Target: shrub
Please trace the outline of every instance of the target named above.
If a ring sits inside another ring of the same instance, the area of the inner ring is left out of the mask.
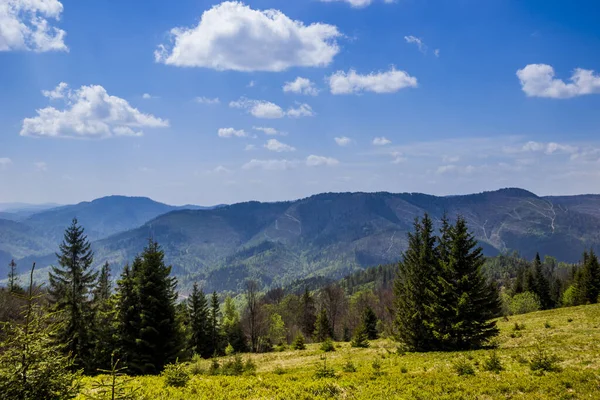
[[[503,366],[502,365],[501,360],[496,351],[493,351],[488,358],[484,361],[483,368],[484,370],[492,372],[499,373],[503,370]]]
[[[517,322],[516,321],[513,327],[513,331],[521,331],[525,329],[526,327],[524,323],[520,324]]]
[[[304,336],[302,334],[298,334],[295,338],[292,344],[292,348],[295,350],[302,350],[306,349],[305,340]]]
[[[276,366],[274,370],[273,369],[273,373],[277,375],[281,375],[285,374],[285,370],[280,366]]]
[[[335,370],[332,368],[327,366],[327,359],[326,357],[322,357],[323,363],[318,365],[316,370],[315,373],[314,377],[318,379],[325,378],[335,378],[336,376]]]
[[[541,304],[539,298],[534,294],[530,292],[526,292],[517,294],[511,298],[509,305],[509,311],[512,315],[528,313],[540,310],[541,308]]]
[[[235,352],[235,350],[233,346],[229,343],[225,349],[225,355],[230,356],[234,354]]]
[[[552,326],[547,320],[544,324],[544,326],[547,330],[548,329],[552,328]]]
[[[348,360],[341,369],[345,372],[352,373],[357,371],[356,367],[352,361],[350,360]]]
[[[335,351],[335,346],[333,342],[330,338],[328,338],[321,344],[320,349],[325,352],[330,352]]]
[[[402,366],[400,370],[400,372],[404,374],[408,372],[408,371],[407,367],[403,366]]]
[[[453,370],[460,376],[470,375],[474,375],[475,371],[473,367],[465,357],[460,357],[452,364]]]
[[[243,374],[244,370],[244,364],[241,356],[238,354],[224,364],[222,368],[222,374],[229,376],[238,376]]]
[[[372,361],[373,375],[375,376],[379,376],[382,374],[381,369],[382,365],[380,360],[378,359],[380,358],[376,358]]]
[[[287,346],[284,344],[279,344],[275,346],[274,346],[273,350],[276,352],[283,352],[287,350]]]
[[[244,372],[248,375],[254,375],[256,372],[257,367],[256,365],[251,358],[248,358],[244,366]]]
[[[218,375],[220,372],[220,367],[221,367],[217,358],[213,358],[211,362],[211,364],[208,371],[209,375]]]
[[[561,360],[555,355],[550,353],[544,349],[538,344],[531,357],[529,361],[529,364],[531,371],[541,374],[545,372],[557,372],[561,370],[557,363]]]
[[[369,344],[368,335],[364,326],[360,325],[356,330],[351,342],[351,346],[357,348],[368,348]]]
[[[166,365],[162,373],[161,374],[164,379],[165,385],[172,387],[185,387],[190,379],[190,376],[184,364],[176,362],[176,363]]]

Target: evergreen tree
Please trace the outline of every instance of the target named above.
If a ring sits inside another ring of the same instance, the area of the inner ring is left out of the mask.
[[[97,273],[92,271],[93,252],[82,227],[78,225],[77,219],[73,219],[71,226],[66,229],[63,241],[60,246],[60,251],[57,255],[59,267],[53,267],[49,275],[50,286],[49,291],[54,310],[60,313],[60,317],[64,320],[56,334],[56,342],[62,345],[65,354],[73,354],[76,368],[83,368],[86,373],[95,371],[93,356],[94,345],[93,304],[91,293],[96,283]]]
[[[201,356],[204,358],[209,358],[213,355],[211,351],[210,340],[209,313],[207,300],[203,291],[199,289],[197,283],[194,283],[192,292],[187,302],[187,306],[189,319],[189,326],[191,331],[191,335],[189,343],[189,347],[192,352]]]
[[[552,301],[550,295],[550,286],[549,282],[544,274],[543,269],[543,265],[540,258],[539,253],[536,253],[531,273],[532,277],[532,286],[531,291],[539,298],[542,309],[548,309],[552,307]]]
[[[157,242],[150,239],[148,245],[143,251],[139,268],[134,269],[135,290],[137,298],[137,307],[139,311],[139,327],[136,340],[136,362],[129,365],[131,372],[142,374],[155,374],[161,372],[166,365],[175,361],[181,349],[181,337],[176,318],[176,279],[170,276],[171,267],[164,264],[164,254]]]
[[[323,308],[322,308],[316,319],[314,333],[314,338],[316,342],[322,342],[333,337],[333,333],[331,325],[328,318],[327,311]]]
[[[247,349],[246,340],[244,335],[240,317],[233,300],[229,295],[225,300],[223,316],[221,324],[224,339],[232,346],[235,352],[245,352]]]
[[[398,273],[394,286],[395,306],[396,315],[395,324],[399,340],[409,349],[420,351],[430,349],[434,344],[433,335],[430,328],[432,315],[429,307],[435,305],[437,300],[434,295],[437,288],[434,280],[437,275],[437,258],[434,250],[435,239],[431,220],[426,213],[421,222],[417,218],[414,223],[414,232],[408,234],[408,248],[404,254],[402,260],[399,264]]]
[[[102,267],[99,274],[98,279],[96,286],[93,291],[93,299],[96,304],[106,301],[110,298],[112,291],[112,286],[110,278],[111,274],[110,266],[107,261]]]
[[[17,265],[14,260],[13,258],[9,264],[8,283],[8,289],[10,293],[18,293],[22,292],[22,288],[19,285],[17,273],[16,269]]]
[[[377,325],[378,319],[375,313],[371,307],[367,306],[363,313],[363,319],[362,324],[364,327],[365,332],[369,340],[373,340],[377,339],[378,335]]]
[[[485,261],[482,250],[473,234],[469,232],[465,220],[461,216],[450,230],[448,262],[445,268],[448,286],[444,287],[445,295],[441,297],[450,302],[448,306],[452,312],[444,317],[448,319],[450,330],[449,335],[444,337],[440,344],[442,348],[457,349],[479,348],[499,333],[496,323],[490,320],[500,312],[500,303],[498,293],[496,288],[487,283],[481,272],[482,267]]]
[[[141,267],[142,260],[139,256],[134,259],[132,267],[125,265],[117,285],[116,303],[117,319],[118,354],[124,365],[133,367],[138,362],[137,357],[137,345],[136,341],[138,336],[140,324],[139,303],[139,299],[136,290],[136,285],[134,277]]]
[[[317,318],[316,313],[316,309],[314,300],[307,287],[305,289],[301,299],[301,311],[300,316],[298,323],[303,334],[308,337],[312,337],[314,332],[316,320]]]
[[[95,339],[94,362],[97,369],[105,369],[110,368],[112,361],[113,353],[116,349],[116,335],[117,334],[115,300],[111,297],[112,287],[110,276],[110,265],[106,262],[101,269],[97,284],[93,292],[94,314],[94,322],[95,330],[94,335]]]
[[[590,252],[585,252],[584,255],[583,266],[577,271],[575,279],[576,300],[578,304],[594,304],[598,302],[600,293],[600,265],[597,256],[591,249]]]
[[[367,330],[364,324],[360,324],[356,329],[353,337],[351,342],[351,346],[354,347],[361,348],[365,348],[369,347],[369,338],[367,332]]]
[[[210,321],[210,337],[211,349],[213,354],[222,354],[222,341],[221,339],[219,322],[220,316],[220,303],[216,291],[212,293],[211,302],[209,317]]]

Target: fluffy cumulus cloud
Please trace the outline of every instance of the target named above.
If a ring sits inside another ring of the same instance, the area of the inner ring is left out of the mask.
[[[62,3],[57,0],[1,0],[0,5],[0,51],[22,50],[39,52],[54,51],[69,51],[64,41],[66,32],[52,25],[55,21],[59,21],[63,8]]]
[[[287,134],[284,132],[278,131],[277,129],[270,127],[260,127],[254,126],[253,129],[257,131],[263,132],[264,134],[273,136],[274,135],[279,135],[284,136]]]
[[[352,143],[352,139],[351,139],[347,137],[344,136],[340,137],[335,137],[334,139],[337,144],[342,147],[347,146]]]
[[[275,171],[278,170],[286,170],[294,168],[296,164],[296,162],[283,159],[275,159],[263,160],[253,159],[242,166],[242,169],[247,170],[259,169]]]
[[[142,128],[154,128],[169,127],[169,122],[149,114],[145,114],[133,107],[124,99],[109,95],[103,87],[98,85],[83,86],[76,90],[71,90],[66,83],[61,83],[53,91],[42,91],[43,95],[54,101],[61,100],[65,106],[61,109],[50,106],[37,110],[37,116],[24,119],[20,135],[25,136],[81,138],[104,138],[116,136],[139,136],[143,134]]]
[[[233,108],[244,109],[256,118],[271,119],[278,119],[287,116],[292,118],[296,118],[314,116],[315,114],[311,107],[307,104],[298,104],[294,107],[290,107],[287,111],[283,110],[279,105],[268,101],[247,99],[242,97],[239,100],[230,102],[229,106]]]
[[[218,98],[210,98],[202,96],[200,97],[196,97],[195,100],[199,104],[212,105],[220,104],[220,99]]]
[[[222,138],[241,137],[246,137],[247,135],[245,131],[243,130],[237,130],[233,128],[220,128],[218,131],[218,136]]]
[[[368,6],[373,3],[374,0],[319,0],[322,2],[343,2],[348,3],[351,7],[356,8],[362,8]],[[390,4],[395,2],[397,0],[383,0],[384,3]]]
[[[306,165],[310,167],[327,166],[331,166],[338,165],[339,161],[338,160],[334,158],[314,155],[309,155],[306,160]]]
[[[267,149],[271,151],[278,152],[292,152],[296,150],[295,148],[289,145],[283,143],[275,139],[269,139],[265,145],[263,146]]]
[[[555,77],[555,72],[552,66],[544,64],[530,64],[522,69],[519,69],[516,74],[520,81],[523,91],[530,97],[540,97],[560,99],[564,99],[589,94],[595,94],[600,93],[600,75],[591,70],[576,68],[567,82]]]
[[[297,77],[296,80],[290,82],[286,82],[283,87],[283,91],[287,93],[289,92],[294,93],[314,96],[318,95],[319,91],[313,82],[306,78],[301,77]]]
[[[543,143],[541,142],[529,141],[519,148],[513,149],[509,148],[507,152],[534,152],[543,153],[548,155],[564,153],[562,154],[573,154],[578,152],[578,147],[570,145],[561,144],[554,142]]]
[[[348,72],[338,71],[328,78],[331,93],[337,95],[359,93],[366,91],[377,93],[394,93],[404,88],[413,87],[417,87],[417,79],[404,71],[398,71],[393,66],[390,70],[385,72],[371,73],[367,75],[360,75],[354,69]]]
[[[372,144],[378,146],[384,146],[392,143],[391,140],[390,140],[385,137],[377,137],[373,139]]]
[[[307,67],[321,67],[329,65],[339,50],[336,40],[341,34],[336,26],[322,23],[315,23],[307,25],[300,21],[294,21],[278,10],[255,10],[241,2],[233,1],[226,1],[204,12],[198,25],[194,27],[178,27],[171,30],[171,43],[159,46],[155,53],[155,60],[166,64],[185,67],[204,67],[219,70],[254,71],[282,71],[294,66]]]

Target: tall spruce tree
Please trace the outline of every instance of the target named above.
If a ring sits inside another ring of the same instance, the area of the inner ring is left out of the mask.
[[[328,339],[333,338],[333,330],[328,317],[327,310],[324,308],[322,308],[316,319],[314,333],[314,340],[317,342],[322,342]]]
[[[408,247],[398,268],[398,275],[394,284],[395,322],[398,338],[408,349],[422,351],[431,349],[434,344],[434,339],[431,328],[433,314],[430,309],[437,301],[436,293],[437,285],[435,281],[438,269],[438,262],[435,252],[435,238],[433,234],[433,227],[431,219],[426,213],[420,222],[417,218],[414,223],[414,232],[408,234]]]
[[[495,322],[490,320],[498,315],[500,308],[500,303],[497,289],[485,281],[481,269],[485,261],[482,250],[473,234],[469,232],[466,222],[463,217],[459,217],[454,226],[449,229],[449,252],[444,270],[447,285],[443,287],[444,294],[441,298],[447,302],[451,313],[443,315],[450,328],[449,335],[444,337],[440,344],[441,349],[466,349],[479,348],[484,345],[499,332]]]
[[[95,329],[94,336],[95,340],[94,361],[96,368],[104,370],[110,368],[112,361],[112,357],[117,345],[116,340],[117,327],[116,324],[116,312],[112,296],[112,290],[110,265],[107,261],[101,269],[97,284],[93,291],[94,315],[94,323]]]
[[[93,291],[93,295],[94,303],[100,303],[109,300],[112,293],[112,286],[110,277],[111,275],[111,271],[110,266],[107,261],[102,267],[99,274],[97,283]]]
[[[128,264],[125,266],[117,283],[116,299],[117,323],[117,335],[118,357],[130,371],[135,370],[135,366],[139,364],[137,346],[137,342],[140,326],[140,314],[139,305],[140,303],[136,289],[135,276],[141,267],[142,260],[139,256],[135,258],[131,268]]]
[[[309,292],[308,288],[305,288],[304,292],[301,298],[301,311],[298,323],[303,334],[307,337],[312,337],[314,332],[316,320],[317,319],[315,303],[313,296]]]
[[[220,305],[218,296],[215,290],[211,296],[210,315],[210,334],[211,346],[213,354],[222,354],[222,340],[219,322],[221,314],[220,311]]]
[[[14,293],[20,292],[23,290],[22,289],[19,285],[17,273],[16,269],[17,265],[14,260],[13,258],[9,264],[8,283],[8,288],[9,292]]]
[[[197,283],[194,283],[192,292],[187,301],[187,306],[189,318],[190,335],[189,348],[192,352],[199,355],[204,358],[208,358],[212,356],[210,341],[210,332],[208,303],[205,295],[203,291],[199,289]]]
[[[130,366],[134,373],[145,374],[155,374],[161,372],[166,364],[174,362],[178,357],[182,345],[180,333],[176,318],[176,279],[170,276],[171,267],[164,264],[164,254],[157,242],[150,239],[141,256],[141,262],[138,269],[134,269],[134,279],[139,311],[139,330],[136,340],[137,362]]]
[[[539,253],[536,253],[531,272],[532,279],[531,290],[539,298],[542,309],[548,309],[553,306],[550,294],[550,286],[549,282],[544,273],[543,269],[543,265],[540,258]]]
[[[369,340],[373,340],[377,339],[378,335],[377,324],[378,320],[377,316],[371,307],[367,306],[363,313],[362,324],[364,327],[365,333]]]
[[[97,273],[92,270],[93,252],[82,227],[78,223],[75,217],[71,225],[66,229],[63,241],[59,248],[61,252],[56,254],[59,266],[52,268],[49,274],[49,290],[51,302],[63,321],[56,333],[56,342],[61,344],[66,354],[73,354],[76,368],[83,368],[85,372],[95,372],[95,366],[93,358],[94,342],[94,328],[93,323],[94,309],[91,293],[96,283]]]
[[[597,257],[593,250],[589,252],[584,252],[583,262],[583,266],[577,271],[575,279],[576,299],[577,304],[594,304],[599,301],[600,291],[600,265]]]

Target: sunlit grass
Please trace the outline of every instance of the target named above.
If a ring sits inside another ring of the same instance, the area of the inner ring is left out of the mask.
[[[224,376],[194,375],[185,388],[167,388],[162,377],[141,377],[133,381],[143,399],[418,399],[600,399],[600,304],[539,312],[498,320],[501,331],[496,352],[502,366],[501,372],[486,371],[486,362],[494,350],[483,350],[454,353],[397,353],[395,342],[383,339],[371,342],[370,348],[352,348],[349,343],[336,343],[336,351],[324,354],[317,344],[309,344],[306,349],[254,355],[244,355],[244,359],[251,357],[257,366],[256,375]],[[558,358],[559,372],[531,371],[529,361],[538,348]],[[328,366],[335,370],[336,378],[315,379],[317,365],[324,363],[324,355]],[[455,366],[458,360],[471,366],[475,374],[459,375]],[[211,361],[201,360],[192,370],[207,371]],[[349,361],[354,365],[356,372],[343,372]],[[515,324],[524,325],[524,329],[514,331]],[[374,360],[379,360],[380,368],[374,368]],[[91,378],[86,378],[83,384],[89,386]]]

